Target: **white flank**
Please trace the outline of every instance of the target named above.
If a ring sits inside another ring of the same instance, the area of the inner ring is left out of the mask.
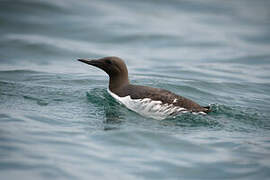
[[[161,120],[171,115],[174,115],[178,113],[185,113],[189,112],[184,108],[177,106],[172,105],[174,104],[162,104],[162,102],[160,101],[156,101],[149,99],[151,98],[137,99],[131,99],[131,97],[130,96],[120,97],[113,93],[108,89],[109,90],[107,90],[110,95],[119,102],[124,105],[129,109],[136,112],[141,115],[143,116],[150,117],[154,119]]]

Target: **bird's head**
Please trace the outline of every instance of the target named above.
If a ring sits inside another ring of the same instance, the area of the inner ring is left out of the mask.
[[[78,61],[100,68],[108,74],[110,78],[110,86],[119,86],[125,83],[128,83],[128,71],[125,62],[121,59],[117,57],[111,56],[110,57],[106,57],[98,59],[78,59]]]

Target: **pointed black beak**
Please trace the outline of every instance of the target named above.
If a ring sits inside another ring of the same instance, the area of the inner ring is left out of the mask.
[[[103,60],[99,59],[91,59],[93,60],[87,59],[78,59],[78,61],[85,63],[89,65],[91,65],[99,68],[105,71],[106,72],[108,72],[108,68],[104,62]]]
[[[97,66],[97,68],[100,63],[98,60],[92,59],[94,60],[84,59],[78,59],[78,61],[88,64],[93,66]]]

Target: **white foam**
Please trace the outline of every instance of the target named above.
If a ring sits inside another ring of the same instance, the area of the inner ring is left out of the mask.
[[[130,96],[120,97],[115,94],[108,89],[108,93],[115,99],[120,103],[124,105],[129,109],[136,112],[141,115],[155,119],[160,120],[167,118],[169,116],[174,115],[180,113],[185,113],[189,112],[184,108],[177,106],[172,105],[174,104],[164,104],[160,101],[156,101],[149,99],[151,98],[137,99],[131,99],[131,97]]]

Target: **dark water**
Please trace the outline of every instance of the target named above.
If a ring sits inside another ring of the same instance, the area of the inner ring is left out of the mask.
[[[220,1],[216,0],[198,1],[157,1],[151,0],[143,1],[69,0],[63,1],[41,0],[9,1],[1,0],[0,6],[0,179],[124,179],[201,179],[270,179],[270,46],[270,1],[265,0],[251,1]],[[94,58],[113,55],[124,58],[129,68],[132,83],[164,88],[189,98],[203,105],[211,104],[213,112],[205,117],[188,114],[160,121],[145,118],[128,110],[114,101],[106,91],[108,80],[107,76],[101,71],[76,61],[77,58]]]

